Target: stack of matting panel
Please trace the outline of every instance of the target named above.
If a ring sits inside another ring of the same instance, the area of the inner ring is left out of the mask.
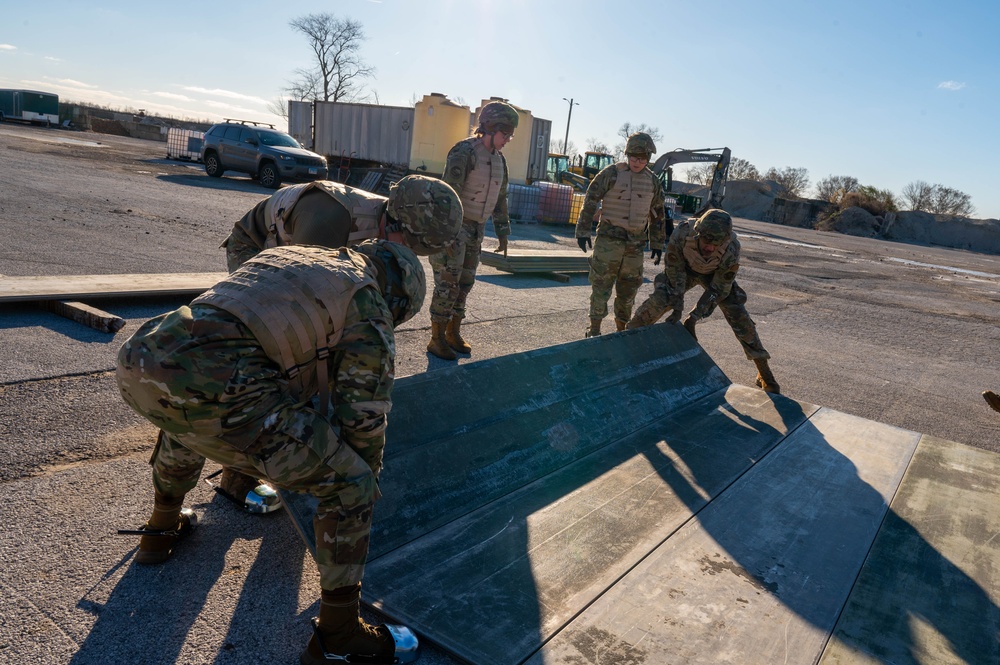
[[[1000,663],[1000,510],[1000,455],[733,384],[680,326],[662,324],[398,379],[364,584],[365,601],[468,662],[480,665],[634,663],[821,663]],[[304,527],[312,529],[306,505]]]
[[[509,249],[506,257],[501,253],[493,251],[483,251],[481,255],[481,263],[510,273],[584,273],[589,272],[589,255],[579,250],[568,250],[546,249],[542,250],[524,249]]]

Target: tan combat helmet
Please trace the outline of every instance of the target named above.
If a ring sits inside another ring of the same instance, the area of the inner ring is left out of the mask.
[[[394,317],[393,326],[398,326],[410,319],[418,313],[424,303],[426,288],[426,277],[420,260],[416,254],[403,244],[385,240],[370,240],[351,248],[367,256],[385,268],[385,291],[383,295]]]
[[[707,242],[719,246],[732,236],[733,224],[730,214],[720,209],[708,209],[694,223],[692,228],[696,238],[702,238]]]
[[[494,101],[485,105],[480,112],[479,123],[479,129],[485,133],[489,133],[500,131],[511,133],[517,128],[519,121],[519,115],[516,109],[509,104],[499,101]]]
[[[653,139],[649,134],[642,132],[638,132],[629,136],[624,151],[626,155],[642,155],[649,161],[656,150]]]
[[[391,186],[389,191],[387,209],[389,215],[399,222],[407,246],[417,255],[427,255],[439,252],[454,242],[461,228],[463,216],[463,208],[460,198],[453,188],[443,181],[423,175],[408,175]]]

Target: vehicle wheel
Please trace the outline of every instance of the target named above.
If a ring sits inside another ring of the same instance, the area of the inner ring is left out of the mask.
[[[211,177],[222,177],[224,170],[216,153],[211,152],[206,154],[205,159],[205,172]]]
[[[276,189],[280,186],[280,176],[276,165],[271,162],[263,162],[260,167],[257,174],[261,185],[267,188]]]

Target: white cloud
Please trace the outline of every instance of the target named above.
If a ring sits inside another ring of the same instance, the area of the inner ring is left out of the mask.
[[[966,87],[966,83],[950,80],[939,83],[937,87],[940,89],[950,90],[955,91],[960,90]]]
[[[267,101],[258,97],[247,95],[240,93],[219,89],[208,89],[190,86],[184,86],[182,89],[193,92],[220,97],[250,101],[264,105],[266,105]]]
[[[50,56],[46,56],[45,55],[44,60],[55,62],[62,62],[62,59]]]
[[[174,93],[164,92],[154,92],[150,94],[155,96],[178,101],[189,102],[194,101],[189,97],[182,95]]]
[[[96,89],[100,86],[81,82],[71,79],[56,79],[57,82],[66,86],[88,89]]]
[[[17,50],[17,47],[9,44],[0,44],[0,51],[10,51]]]

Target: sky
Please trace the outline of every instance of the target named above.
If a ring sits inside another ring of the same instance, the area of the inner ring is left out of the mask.
[[[243,118],[282,123],[268,111],[300,69],[314,63],[305,38],[288,25],[293,19],[322,11],[361,22],[367,35],[359,55],[377,71],[366,88],[381,104],[407,106],[434,91],[475,108],[483,98],[501,97],[552,122],[552,137],[561,141],[569,124],[569,140],[583,151],[591,139],[614,146],[622,123],[655,127],[662,137],[657,151],[727,147],[763,172],[770,168],[806,168],[812,184],[832,175],[853,176],[863,184],[900,193],[907,184],[920,180],[969,193],[978,218],[1000,218],[999,118],[1000,112],[1000,4],[994,0],[841,0],[835,3],[812,0],[639,0],[558,2],[549,0],[370,0],[199,2],[32,2],[0,0],[0,87],[51,91],[65,99],[195,119]]]

